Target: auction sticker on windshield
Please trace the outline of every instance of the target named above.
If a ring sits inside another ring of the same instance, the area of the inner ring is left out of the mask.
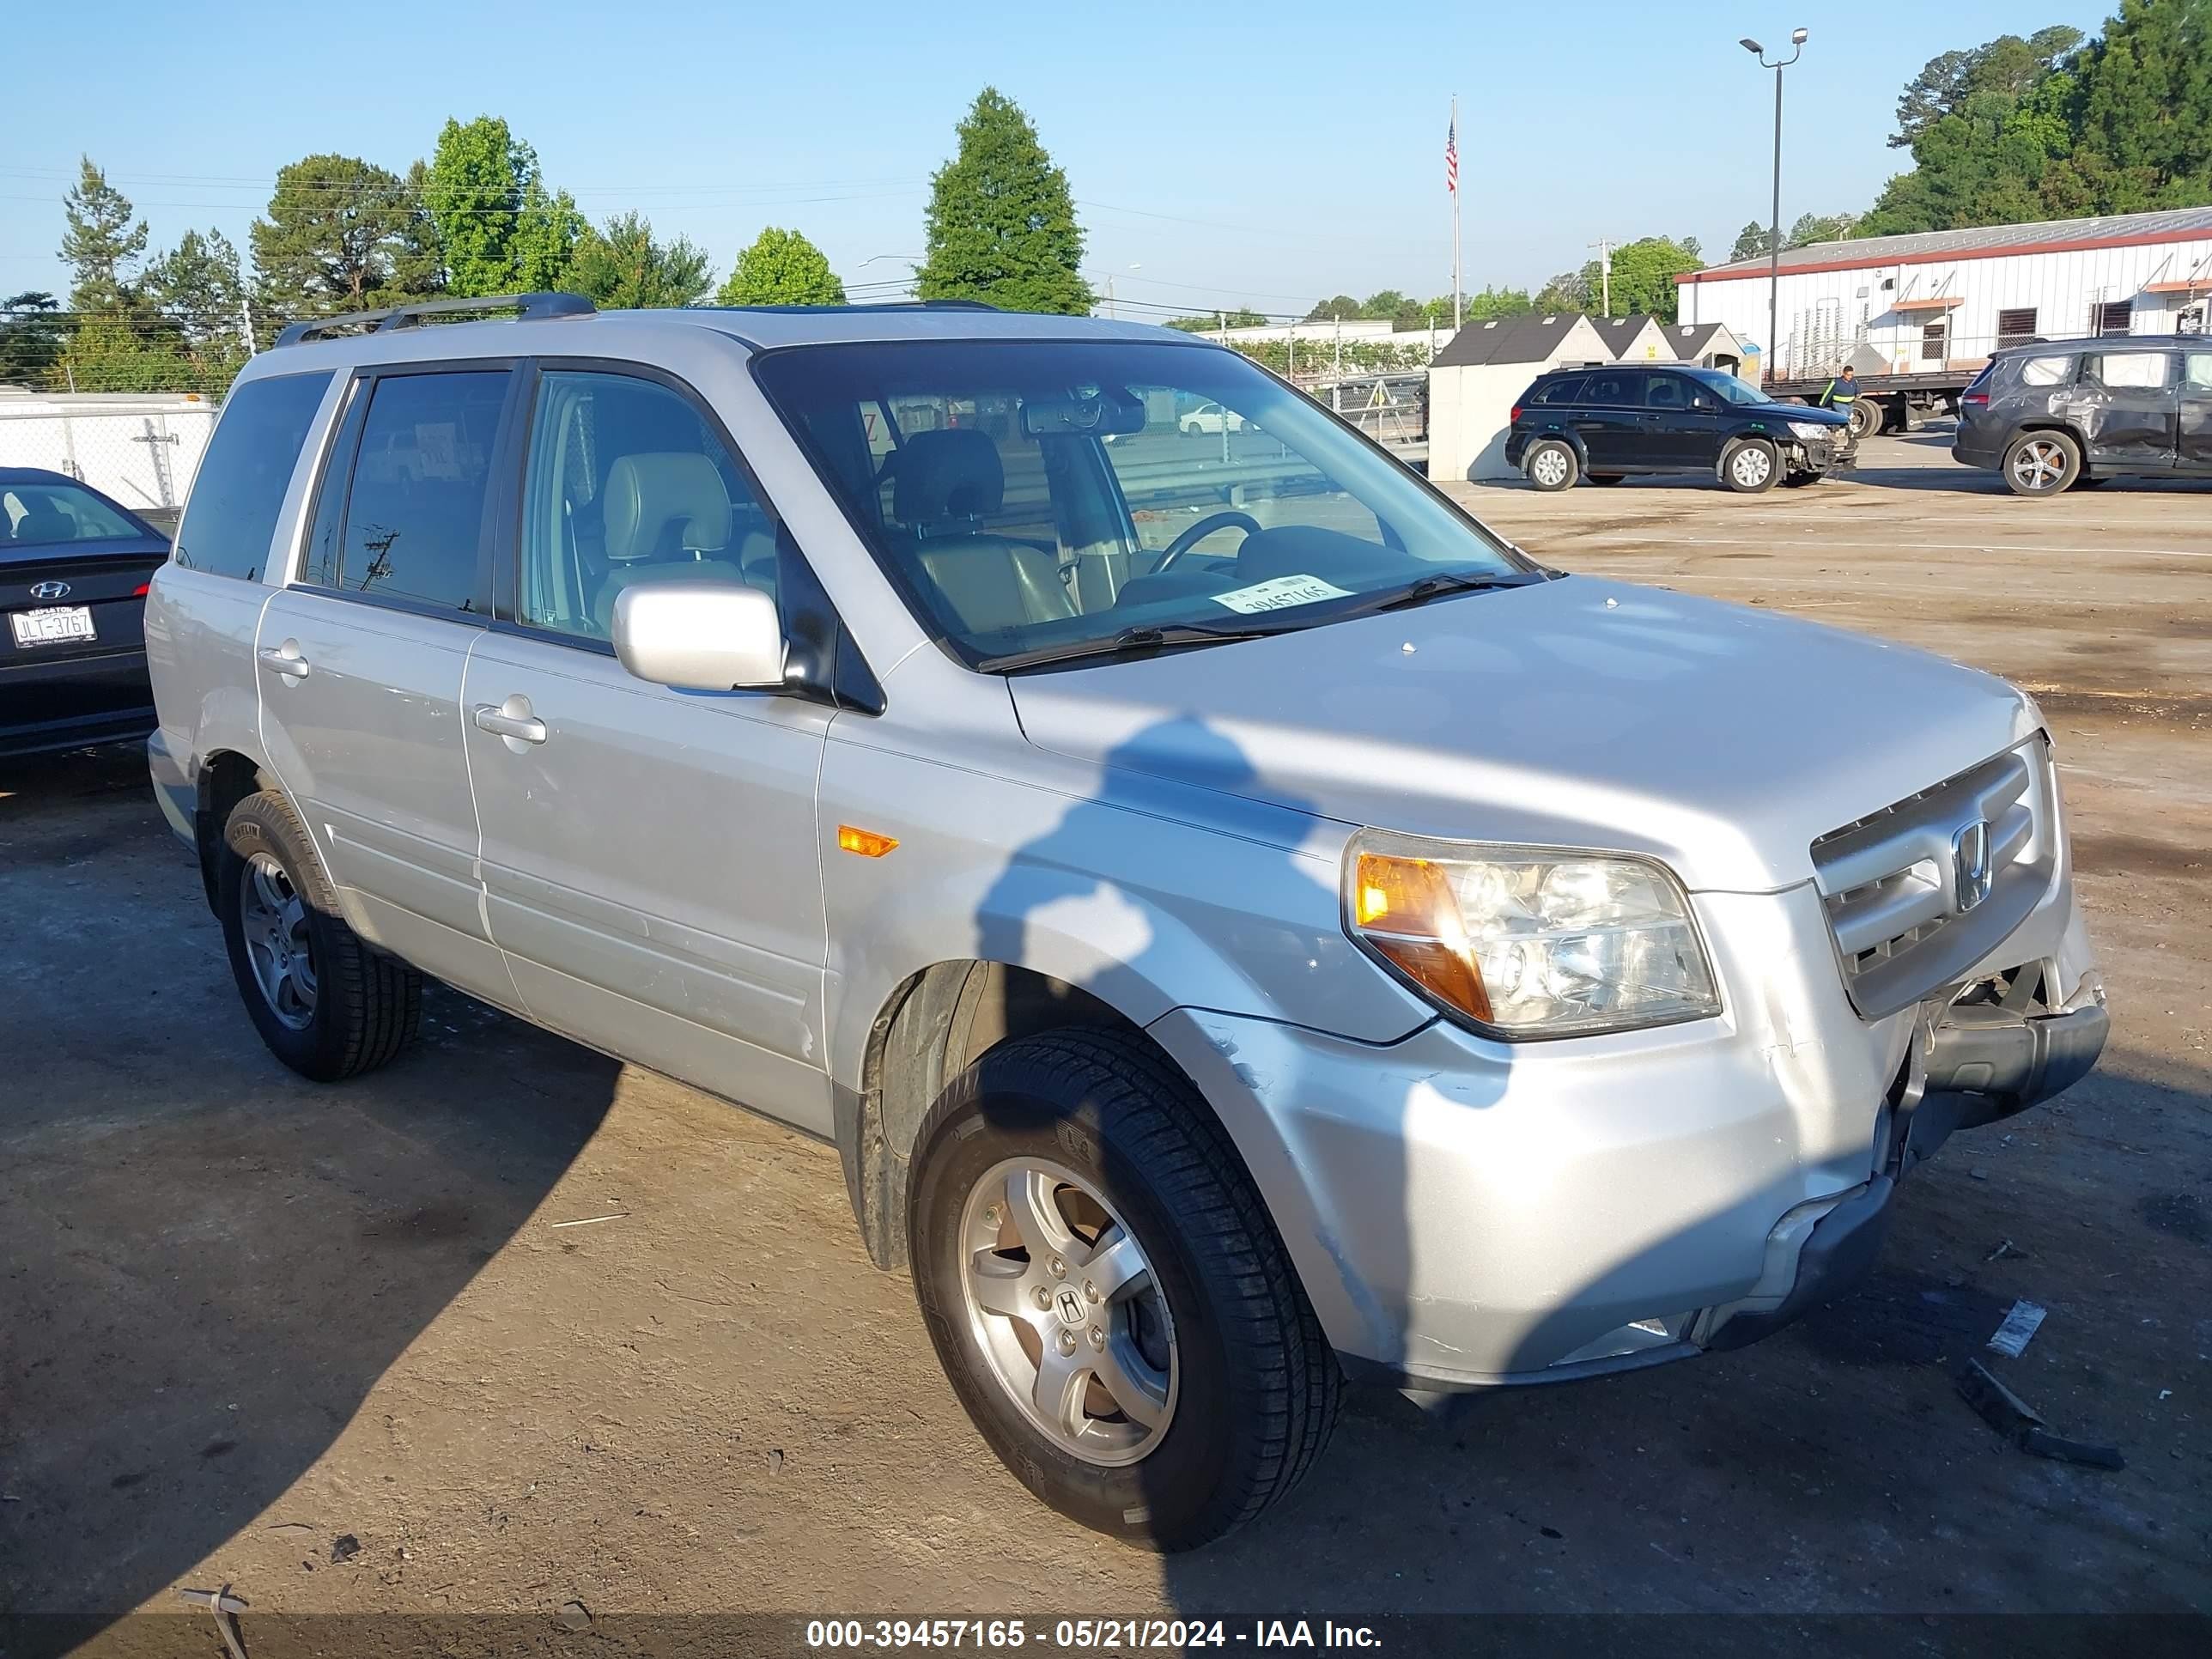
[[[1239,613],[1255,613],[1289,608],[1324,599],[1349,597],[1349,592],[1312,575],[1299,574],[1279,577],[1214,596],[1214,602]]]

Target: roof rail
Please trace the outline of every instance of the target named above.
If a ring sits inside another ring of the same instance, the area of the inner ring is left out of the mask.
[[[902,313],[918,308],[997,312],[1002,309],[988,301],[964,298],[850,302],[823,305],[791,305],[770,303],[744,303],[700,307],[719,311],[748,311],[860,313]]]
[[[591,299],[574,293],[549,291],[504,295],[452,298],[422,301],[389,308],[348,313],[292,324],[279,332],[274,345],[283,347],[313,340],[337,330],[371,326],[380,332],[416,325],[424,317],[443,313],[514,309],[521,320],[593,314],[598,308]]]

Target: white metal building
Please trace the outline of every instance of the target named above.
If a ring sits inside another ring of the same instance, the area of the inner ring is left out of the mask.
[[[1503,453],[1512,404],[1540,373],[1555,366],[1608,361],[1613,355],[1591,319],[1580,313],[1514,317],[1466,325],[1437,354],[1429,367],[1428,477],[1434,481],[1511,477]]]
[[[1780,380],[1827,373],[1863,346],[1891,373],[1922,373],[1978,366],[1996,346],[2039,337],[2202,331],[2212,289],[2212,207],[1820,243],[1781,254],[1778,328],[1765,373]],[[1763,258],[1717,266],[1677,276],[1682,323],[1720,322],[1744,341],[1766,341],[1770,268]]]
[[[169,512],[180,507],[213,429],[216,404],[198,394],[136,393],[40,393],[0,386],[0,465],[39,467],[74,477],[135,511]]]

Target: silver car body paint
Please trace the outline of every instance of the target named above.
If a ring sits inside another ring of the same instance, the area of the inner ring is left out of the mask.
[[[1532,1379],[1643,1344],[1672,1352],[1698,1310],[1771,1305],[1811,1220],[1875,1173],[1881,1100],[1905,1061],[1916,1012],[1863,1020],[1846,995],[1808,849],[1814,839],[2037,736],[2040,714],[2002,682],[1920,653],[1747,609],[1580,577],[1206,651],[1011,679],[970,672],[933,645],[754,382],[750,351],[822,341],[1162,337],[1139,325],[919,309],[813,313],[650,313],[392,331],[264,353],[245,373],[338,371],[292,485],[263,585],[165,568],[148,605],[148,640],[161,723],[151,756],[174,823],[207,757],[232,751],[271,770],[307,812],[355,926],[404,955],[552,1028],[827,1133],[834,1092],[860,1089],[869,1034],[902,985],[936,963],[1003,961],[1082,987],[1155,1036],[1230,1130],[1337,1349],[1441,1383]],[[873,717],[754,693],[701,699],[631,681],[614,660],[448,622],[426,641],[383,611],[322,619],[343,602],[290,591],[311,486],[349,369],[379,363],[534,357],[653,367],[687,384],[723,422],[884,687],[886,710]],[[1662,859],[1683,878],[1722,988],[1721,1016],[1652,1030],[1512,1045],[1452,1026],[1350,944],[1338,895],[1344,846],[1360,825],[1446,836],[1622,849]],[[2056,813],[2053,875],[2031,915],[1976,970],[2049,958],[2069,998],[2094,981]],[[477,726],[470,711],[522,696],[551,735],[538,747]],[[254,651],[292,639],[317,659],[304,682],[256,671]],[[898,838],[885,859],[840,854],[842,823]],[[309,739],[296,694],[321,680],[331,699]]]

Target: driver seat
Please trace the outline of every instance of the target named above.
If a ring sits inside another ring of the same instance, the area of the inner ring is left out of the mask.
[[[941,608],[966,632],[982,635],[1079,615],[1054,551],[980,530],[979,520],[1002,509],[1005,471],[995,442],[980,428],[956,428],[914,433],[894,454],[892,516],[915,541],[915,563],[942,600]]]

